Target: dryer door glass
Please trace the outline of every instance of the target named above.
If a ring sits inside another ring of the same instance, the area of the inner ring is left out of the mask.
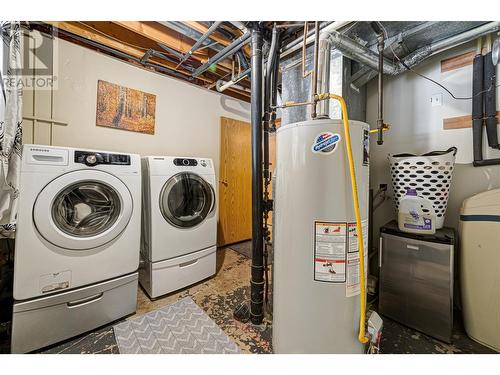
[[[193,173],[188,172],[184,172],[171,177],[165,184],[160,195],[160,209],[164,218],[174,226],[182,228],[188,228],[193,227],[201,223],[215,209],[215,194],[211,185],[201,177]]]
[[[118,193],[110,186],[101,182],[93,181],[80,181],[64,188],[57,196],[54,200],[51,211],[53,221],[59,229],[70,236],[79,237],[90,237],[98,235],[109,229],[117,220],[120,214],[121,208],[121,203]]]

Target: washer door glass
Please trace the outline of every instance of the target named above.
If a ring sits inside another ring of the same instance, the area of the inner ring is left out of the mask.
[[[33,222],[40,235],[50,243],[60,248],[70,250],[85,250],[100,247],[112,241],[120,235],[127,226],[134,210],[134,202],[128,188],[120,179],[109,173],[97,170],[85,169],[70,172],[62,175],[49,182],[41,191],[37,197],[33,209]]]
[[[168,222],[177,227],[184,228],[194,227],[204,221],[208,215],[212,212],[215,206],[215,194],[211,185],[198,175],[190,172],[182,172],[170,178],[165,184],[160,195],[160,209],[163,216]]]
[[[81,181],[67,187],[60,192],[54,200],[51,211],[53,221],[60,230],[69,235],[79,237],[91,237],[102,233],[112,227],[119,217],[121,209],[121,204],[120,199],[117,193],[112,187],[97,181]]]

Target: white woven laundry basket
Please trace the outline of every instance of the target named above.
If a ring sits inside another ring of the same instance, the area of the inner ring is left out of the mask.
[[[432,203],[436,216],[436,230],[443,227],[447,205],[457,149],[456,147],[452,147],[445,151],[435,151],[419,156],[408,154],[389,155],[392,184],[394,193],[394,200],[396,212],[398,212],[400,201],[405,195],[408,189],[416,189],[418,196],[428,199]]]

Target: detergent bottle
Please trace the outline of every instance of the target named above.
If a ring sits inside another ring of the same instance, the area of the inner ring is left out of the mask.
[[[398,213],[398,225],[400,230],[404,232],[424,234],[434,234],[436,229],[436,215],[432,203],[424,197],[418,197],[416,189],[408,189],[405,196],[400,201]]]

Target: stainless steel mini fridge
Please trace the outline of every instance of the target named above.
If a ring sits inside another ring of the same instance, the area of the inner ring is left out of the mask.
[[[416,235],[399,231],[396,221],[392,221],[381,228],[379,251],[380,283],[379,296],[379,312],[392,319],[443,341],[450,342],[453,324],[453,284],[455,235],[453,229],[445,228],[436,231],[435,235]]]

